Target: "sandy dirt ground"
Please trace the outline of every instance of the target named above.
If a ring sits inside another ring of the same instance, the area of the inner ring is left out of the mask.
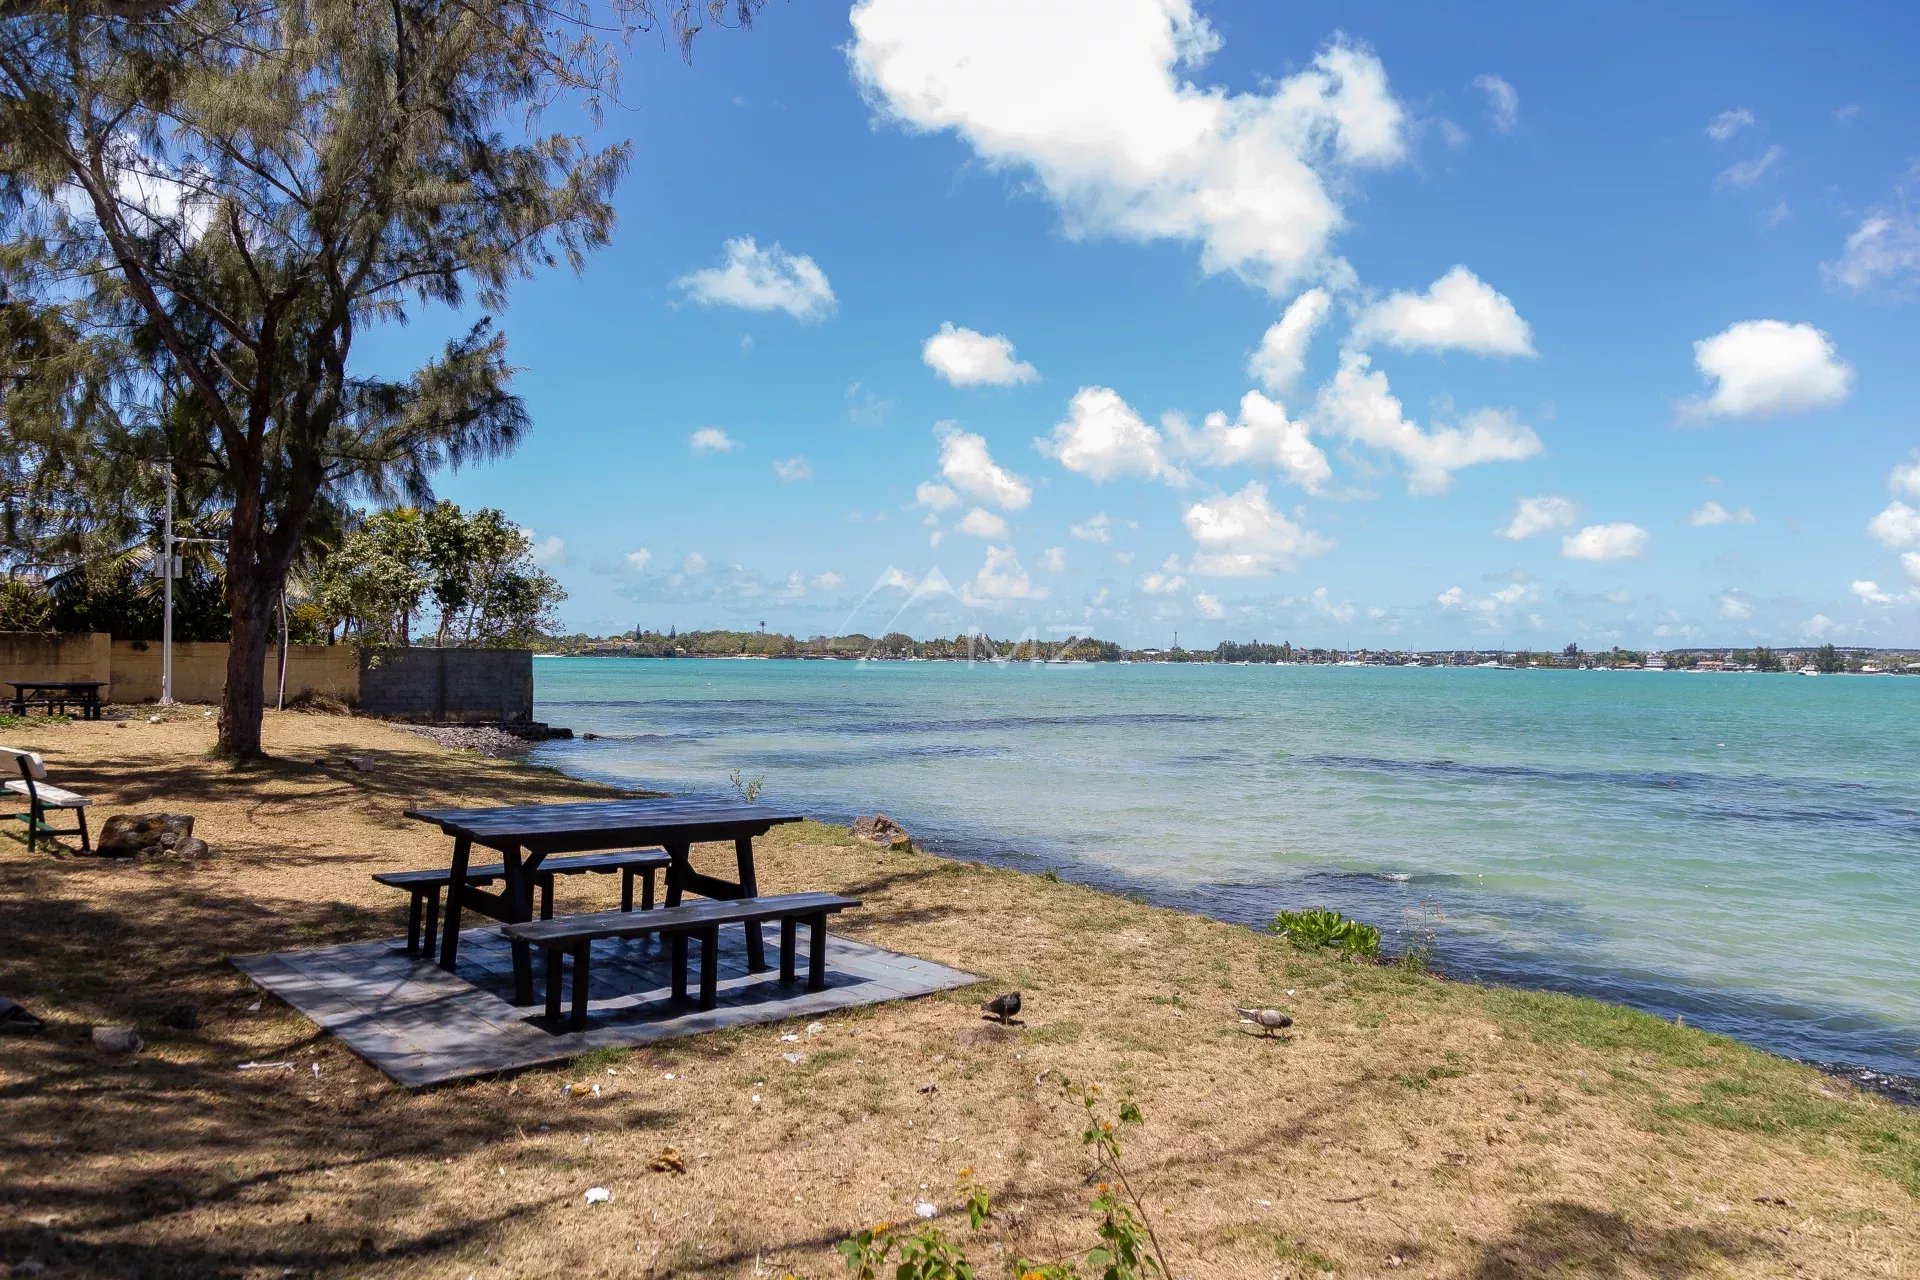
[[[231,968],[230,955],[394,935],[404,902],[368,873],[445,862],[444,839],[400,815],[409,804],[557,801],[605,793],[552,773],[451,751],[374,721],[313,715],[269,716],[270,764],[238,772],[208,758],[213,722],[191,708],[150,724],[144,708],[116,722],[16,726],[0,742],[44,751],[55,781],[98,798],[94,817],[162,809],[193,814],[217,856],[199,865],[109,862],[0,842],[0,990],[48,1019],[43,1035],[0,1037],[0,1276],[840,1276],[834,1243],[876,1220],[915,1222],[916,1203],[932,1202],[987,1276],[1004,1275],[1015,1257],[1060,1258],[1092,1244],[1088,1155],[1063,1080],[1096,1081],[1145,1113],[1125,1152],[1177,1277],[1910,1276],[1920,1267],[1920,1121],[1802,1067],[1607,1005],[1471,986],[1305,954],[1272,937],[1028,875],[867,846],[817,824],[780,829],[762,845],[762,889],[840,888],[868,903],[836,926],[856,937],[991,976],[982,988],[830,1016],[819,1029],[773,1025],[418,1093],[403,1091]],[[1285,1006],[1298,1022],[1283,1040],[1250,1035],[1231,1005]],[[994,1217],[971,1234],[956,1200],[963,1167],[993,1192]],[[148,1044],[132,1059],[95,1052],[90,1027],[132,1022]],[[1010,987],[1026,993],[1024,1026],[982,1022],[975,1002]],[[612,880],[595,877],[564,899],[568,909],[607,905]],[[198,1007],[196,1029],[168,1030],[164,1016],[183,1003]],[[348,753],[374,762],[370,773],[315,761]],[[247,1062],[293,1062],[294,1070],[239,1070]]]

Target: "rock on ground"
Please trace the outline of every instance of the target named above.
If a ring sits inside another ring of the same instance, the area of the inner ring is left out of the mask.
[[[897,850],[909,850],[913,848],[912,838],[904,829],[883,813],[872,816],[857,818],[849,830],[854,837]]]
[[[104,1054],[123,1055],[138,1053],[143,1048],[143,1041],[135,1028],[130,1026],[96,1026],[91,1031],[92,1042],[96,1050]]]
[[[107,819],[96,843],[98,856],[122,858],[170,858],[184,860],[195,860],[207,857],[211,851],[205,841],[193,837],[194,819],[191,815],[159,813],[137,815],[116,815]]]

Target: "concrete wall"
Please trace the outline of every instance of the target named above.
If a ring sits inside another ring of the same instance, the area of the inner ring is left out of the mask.
[[[363,654],[352,646],[290,646],[286,692],[289,701],[303,692],[320,693],[357,707],[366,714],[409,720],[476,723],[530,721],[533,708],[532,654],[529,650],[394,649]],[[114,641],[105,634],[80,635],[0,632],[0,679],[100,680],[110,682],[104,696],[120,704],[156,701],[160,694],[161,646],[156,642]],[[223,691],[228,649],[226,642],[179,642],[174,645],[174,698],[185,703],[215,703]],[[273,705],[278,683],[278,651],[268,648],[265,671],[268,706]]]
[[[289,646],[286,694],[288,701],[305,692],[322,694],[352,705],[358,698],[358,652],[348,646]],[[227,642],[176,642],[173,647],[173,695],[178,702],[217,703],[223,690],[228,652]],[[112,646],[115,701],[126,703],[156,701],[160,695],[162,648],[158,642],[114,641]],[[266,704],[273,707],[278,689],[278,647],[269,647],[265,665]]]
[[[533,705],[532,651],[413,648],[383,650],[365,655],[359,671],[360,710],[367,714],[414,721],[482,723],[518,722],[531,720]]]
[[[20,679],[112,681],[111,640],[105,633],[71,634],[17,632],[0,632],[0,681]],[[0,697],[11,696],[13,690],[0,688]],[[106,689],[102,696],[113,697],[113,689]]]

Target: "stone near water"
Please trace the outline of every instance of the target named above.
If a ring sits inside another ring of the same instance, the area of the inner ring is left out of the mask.
[[[906,831],[886,815],[878,814],[873,816],[857,818],[850,828],[850,835],[872,843],[885,845],[894,850],[903,851],[912,849],[912,839]]]
[[[208,857],[209,849],[204,841],[193,838],[194,818],[189,815],[152,813],[141,815],[116,815],[105,822],[96,846],[96,853],[103,857],[135,858],[139,857],[193,859]]]
[[[143,1042],[136,1029],[130,1026],[100,1026],[92,1028],[91,1037],[94,1048],[101,1053],[118,1056],[138,1053],[143,1047]]]

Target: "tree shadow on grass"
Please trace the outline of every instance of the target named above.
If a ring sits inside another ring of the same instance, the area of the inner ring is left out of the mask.
[[[1677,1280],[1718,1271],[1721,1264],[1770,1248],[1764,1240],[1731,1232],[1697,1227],[1656,1228],[1633,1223],[1623,1215],[1572,1202],[1556,1201],[1533,1206],[1506,1236],[1485,1246],[1471,1280],[1522,1280],[1551,1275],[1579,1275],[1599,1278],[1654,1277],[1658,1280]]]

